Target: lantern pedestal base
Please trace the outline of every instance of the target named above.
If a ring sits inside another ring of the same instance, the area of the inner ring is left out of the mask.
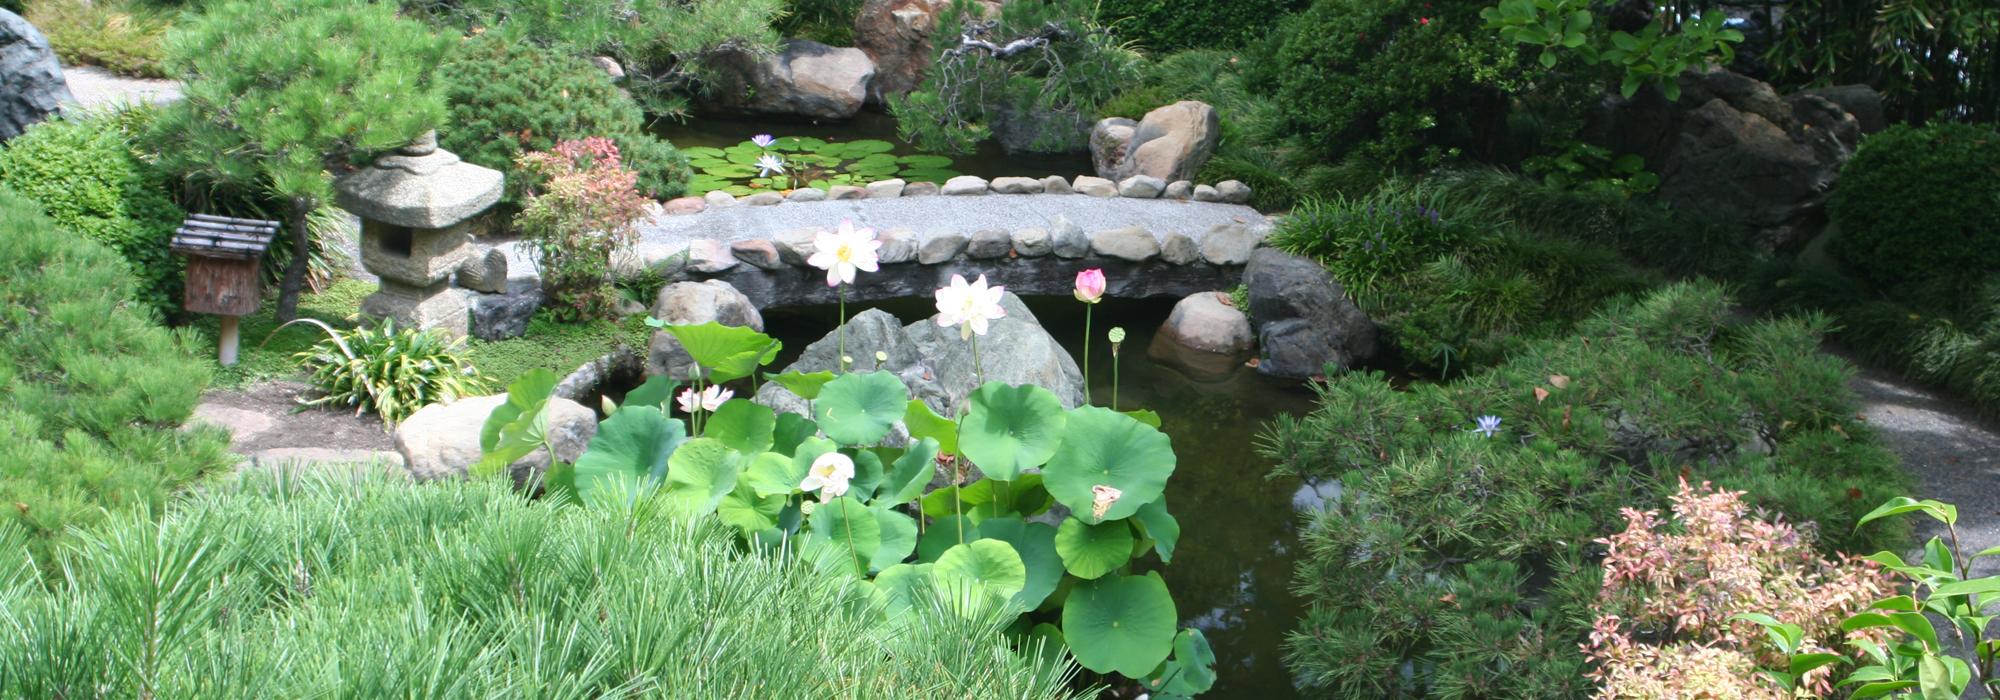
[[[220,316],[218,360],[220,364],[225,367],[237,365],[238,355],[240,337],[239,322],[239,317],[233,316]]]

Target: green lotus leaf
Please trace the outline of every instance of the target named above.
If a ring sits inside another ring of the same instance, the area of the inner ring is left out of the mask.
[[[991,381],[974,391],[970,397],[969,411],[960,424],[960,439],[963,453],[986,474],[996,479],[1010,482],[1027,469],[1039,467],[1048,461],[1062,440],[1067,416],[1059,398],[1046,389],[1034,385],[1011,386]]]
[[[900,156],[895,160],[911,169],[926,170],[945,170],[950,168],[954,161],[951,157],[939,155],[925,154]]]
[[[844,496],[830,501],[816,504],[809,520],[815,536],[832,544],[842,552],[852,570],[858,574],[866,574],[882,544],[881,524],[874,511],[852,496]]]
[[[1078,665],[1098,673],[1119,673],[1131,678],[1142,678],[1165,660],[1172,651],[1178,617],[1175,604],[1163,580],[1155,572],[1140,576],[1114,576],[1078,583],[1070,593],[1062,612],[1062,632]]]
[[[746,455],[754,455],[763,452],[771,447],[776,417],[773,409],[739,398],[724,402],[704,423],[702,436],[716,439],[733,449]]]
[[[945,516],[934,520],[922,531],[918,545],[918,557],[921,562],[934,562],[945,551],[954,546],[978,539],[977,530],[977,523],[968,518],[959,516]]]
[[[789,495],[797,491],[808,472],[809,463],[802,465],[789,456],[775,452],[763,452],[752,457],[743,471],[741,483],[753,489],[756,495],[761,497]]]
[[[713,147],[699,146],[680,148],[682,153],[691,159],[700,158],[720,158],[724,153],[722,149]]]
[[[717,384],[749,376],[780,343],[769,336],[747,327],[727,326],[714,322],[700,324],[667,326],[666,330],[673,334],[696,363],[707,370],[709,379]]]
[[[770,530],[778,526],[780,514],[786,505],[786,497],[779,495],[766,496],[757,492],[748,482],[741,483],[720,501],[717,508],[717,516],[723,523],[737,528],[747,535]]]
[[[649,378],[639,386],[629,391],[624,395],[621,407],[634,407],[647,406],[667,410],[674,393],[682,386],[680,382],[665,376],[656,375]]]
[[[480,443],[483,456],[471,471],[476,475],[489,475],[501,472],[514,462],[533,452],[543,442],[546,428],[546,406],[561,378],[551,371],[537,368],[519,377],[507,387],[507,400],[492,410],[482,425]]]
[[[1064,520],[1056,532],[1054,540],[1055,547],[1065,566],[1071,573],[1083,579],[1097,579],[1122,567],[1130,560],[1135,542],[1130,526],[1125,521],[1115,521],[1093,524],[1072,517]]]
[[[906,387],[895,375],[884,371],[852,373],[843,375],[825,385],[813,407],[816,421],[827,436],[844,445],[865,445],[877,443],[886,436],[892,425],[904,417],[909,399]]]
[[[810,401],[817,399],[822,388],[837,376],[831,371],[804,372],[792,371],[773,375],[767,373],[766,377],[803,399]]]
[[[850,455],[855,465],[855,474],[850,481],[850,493],[863,500],[870,500],[883,481],[885,468],[879,455],[871,450],[856,450]]]
[[[1162,427],[1161,418],[1157,412],[1143,409],[1123,411],[1122,413],[1135,419],[1144,424],[1157,429]]]
[[[1164,691],[1174,695],[1192,696],[1207,692],[1212,688],[1217,676],[1213,668],[1216,658],[1208,641],[1199,629],[1188,628],[1180,631],[1174,638],[1172,667],[1176,667],[1179,672],[1165,682]]]
[[[1008,542],[1020,557],[1026,569],[1026,580],[1024,586],[1011,600],[1019,610],[1028,611],[1036,609],[1057,587],[1065,572],[1064,564],[1055,547],[1056,528],[1043,523],[1024,522],[1019,516],[1005,516],[987,519],[979,524],[977,533],[982,538]]]
[[[1008,495],[1011,501],[1008,510],[1026,517],[1040,514],[1047,511],[1055,502],[1044,486],[1043,476],[1038,473],[1028,473],[1007,484],[1003,492]]]
[[[894,145],[887,141],[872,139],[864,139],[843,143],[848,151],[864,155],[878,153],[884,153],[894,150]]]
[[[1143,528],[1146,536],[1152,540],[1154,550],[1161,558],[1162,562],[1170,563],[1180,534],[1180,527],[1176,519],[1168,511],[1166,497],[1163,495],[1158,499],[1141,507],[1132,518]]]
[[[681,420],[667,418],[659,408],[645,406],[628,406],[617,411],[599,425],[586,450],[575,462],[574,480],[579,497],[587,497],[633,487],[652,487],[666,477],[670,467],[670,459],[686,441],[686,429]]]
[[[1047,668],[1058,668],[1065,664],[1068,653],[1067,645],[1059,628],[1054,625],[1046,623],[1038,623],[1030,630],[1023,644],[1022,651],[1037,657],[1041,666]]]
[[[945,169],[908,169],[900,172],[897,176],[910,182],[931,182],[941,184],[946,181],[961,174],[957,171]]]
[[[770,449],[781,454],[792,454],[804,440],[817,434],[818,430],[817,425],[804,416],[792,413],[785,413],[777,416],[775,427],[773,433],[773,443]]]
[[[949,548],[935,562],[933,576],[941,579],[956,577],[982,585],[987,591],[1003,600],[1012,600],[1026,585],[1027,572],[1022,559],[1009,543],[1000,540],[982,539]]]
[[[903,420],[910,435],[914,438],[932,438],[938,442],[940,451],[947,453],[957,453],[959,446],[959,426],[953,420],[939,416],[921,399],[914,399],[908,402]]]
[[[939,451],[938,442],[932,438],[921,438],[892,463],[888,469],[876,500],[891,503],[905,503],[922,495],[924,488],[928,486],[935,471],[936,457]]]
[[[902,562],[914,552],[917,546],[918,526],[915,519],[892,508],[887,504],[880,504],[872,508],[878,521],[881,543],[870,563],[870,569],[880,571]]]
[[[958,514],[964,514],[979,520],[992,515],[992,509],[988,508],[982,513],[980,506],[986,506],[995,500],[994,482],[989,479],[981,479],[970,484],[948,486],[926,493],[921,500],[921,510],[927,516],[937,518]]]
[[[1086,406],[1071,410],[1062,441],[1042,472],[1047,489],[1055,498],[1088,523],[1122,519],[1133,515],[1140,507],[1160,497],[1177,463],[1168,436],[1126,415],[1100,407]],[[1101,485],[1118,489],[1122,494],[1111,504],[1102,518],[1094,517],[1092,508],[1095,497],[1093,487]]]
[[[684,443],[670,456],[666,476],[666,492],[672,501],[687,508],[689,512],[704,514],[714,511],[723,497],[735,489],[745,462],[744,456],[717,440],[710,438],[695,438]]]
[[[916,603],[917,589],[932,586],[932,572],[935,565],[930,563],[916,564],[894,564],[881,570],[874,579],[874,583],[883,594],[887,604],[886,611],[892,615],[898,615],[907,610]]]

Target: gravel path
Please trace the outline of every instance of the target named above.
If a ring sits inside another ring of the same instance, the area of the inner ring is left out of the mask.
[[[134,78],[116,75],[99,68],[88,66],[64,67],[64,74],[69,90],[76,101],[86,109],[130,103],[164,103],[179,100],[182,96],[181,85],[178,81]]]
[[[1956,505],[1959,512],[1959,534],[1964,550],[1973,553],[2000,544],[2000,424],[1981,418],[1977,410],[1961,401],[1941,396],[1891,372],[1863,367],[1850,386],[1860,397],[1861,413],[1916,476],[1918,495]],[[1930,519],[1912,515],[1922,540],[1943,532]],[[1985,558],[1975,569],[1984,576],[2000,573],[2000,558]]]
[[[1263,222],[1264,216],[1244,205],[1159,199],[1103,198],[1080,195],[989,195],[979,196],[929,196],[813,202],[790,202],[768,206],[741,205],[709,209],[699,214],[658,216],[640,226],[643,243],[677,250],[696,238],[729,241],[772,238],[794,230],[830,228],[845,219],[876,230],[909,229],[919,241],[948,232],[964,235],[987,229],[1010,231],[1034,227],[1051,228],[1061,216],[1088,232],[1139,225],[1159,236],[1177,232],[1197,238],[1219,224]]]

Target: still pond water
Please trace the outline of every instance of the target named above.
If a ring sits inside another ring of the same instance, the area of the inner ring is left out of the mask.
[[[864,110],[853,119],[843,122],[815,122],[728,116],[700,117],[681,122],[670,119],[660,119],[653,123],[653,132],[680,148],[704,147],[725,149],[739,144],[758,134],[815,138],[833,142],[880,140],[895,144],[892,154],[900,156],[917,155],[926,153],[900,138],[892,116]],[[1087,153],[1055,154],[1007,154],[992,140],[981,144],[974,154],[954,155],[950,170],[989,179],[1004,176],[1040,177],[1058,175],[1069,178],[1094,172]]]
[[[1216,650],[1218,683],[1207,697],[1296,697],[1281,657],[1282,643],[1303,610],[1290,589],[1301,514],[1321,502],[1314,489],[1293,478],[1269,479],[1270,463],[1256,452],[1254,440],[1266,422],[1281,414],[1301,415],[1312,408],[1311,393],[1297,384],[1270,380],[1245,367],[1218,381],[1198,382],[1147,357],[1146,349],[1171,310],[1173,300],[1107,300],[1095,309],[1091,363],[1094,401],[1108,406],[1112,396],[1111,360],[1104,334],[1113,324],[1127,328],[1128,336],[1121,352],[1119,408],[1158,411],[1179,460],[1165,495],[1183,530],[1173,562],[1161,570],[1177,602],[1182,625],[1201,628]],[[767,332],[785,342],[786,352],[771,366],[782,369],[808,344],[833,331],[838,311],[830,306],[766,310]],[[1073,357],[1082,357],[1083,305],[1066,297],[1029,297],[1023,300]],[[850,304],[849,316],[876,306],[909,323],[935,312],[928,300],[905,299],[872,305]]]

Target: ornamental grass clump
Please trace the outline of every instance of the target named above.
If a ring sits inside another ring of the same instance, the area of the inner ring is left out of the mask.
[[[295,355],[320,395],[302,404],[315,407],[352,408],[356,415],[373,411],[388,426],[393,426],[428,404],[450,402],[485,391],[486,386],[477,369],[466,359],[463,339],[453,339],[439,330],[398,329],[392,320],[378,326],[341,331],[314,320],[299,319],[320,327],[328,338]]]
[[[518,167],[541,178],[540,184],[530,192],[515,223],[534,247],[548,301],[544,307],[560,320],[579,322],[609,317],[615,313],[617,294],[612,283],[612,259],[636,237],[635,222],[644,216],[647,199],[636,190],[637,175],[623,166],[618,146],[608,138],[592,137],[579,140],[558,142],[551,151],[526,153],[517,160]]]

